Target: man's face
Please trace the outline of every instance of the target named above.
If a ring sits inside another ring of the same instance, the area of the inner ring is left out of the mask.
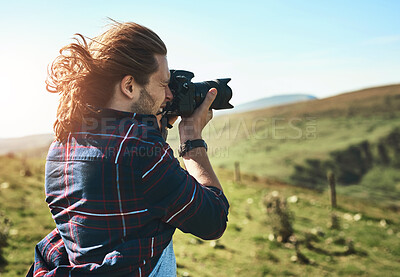
[[[164,108],[167,102],[173,100],[173,96],[168,86],[170,77],[170,73],[166,56],[159,55],[155,55],[159,66],[157,71],[150,76],[148,84],[140,90],[140,94],[139,98],[136,102],[132,104],[132,110],[133,110],[139,113],[156,115],[160,109]]]

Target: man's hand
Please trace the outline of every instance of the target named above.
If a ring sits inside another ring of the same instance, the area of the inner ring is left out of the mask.
[[[207,94],[203,102],[194,112],[190,117],[183,117],[179,125],[179,131],[181,144],[187,140],[201,139],[201,133],[206,124],[211,120],[213,115],[212,110],[209,109],[214,100],[217,94],[217,90],[215,88],[211,88]]]
[[[203,129],[212,117],[212,113],[209,109],[217,94],[217,90],[212,87],[207,94],[203,102],[194,112],[190,117],[183,118],[179,124],[180,141],[183,143],[187,140],[201,139],[201,133]],[[222,191],[222,187],[211,165],[205,148],[200,147],[187,152],[183,157],[183,161],[187,170],[198,182],[204,186],[208,186],[215,187]]]

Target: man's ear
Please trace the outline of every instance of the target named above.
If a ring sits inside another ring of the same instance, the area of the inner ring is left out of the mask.
[[[132,99],[136,96],[137,95],[135,95],[138,90],[138,86],[133,77],[134,76],[128,75],[127,75],[121,80],[120,85],[120,89],[123,94],[124,95],[129,98]]]

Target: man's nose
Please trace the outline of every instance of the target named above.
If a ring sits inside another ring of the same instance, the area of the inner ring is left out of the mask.
[[[168,85],[166,88],[166,100],[168,101],[172,101],[173,99],[173,95]]]

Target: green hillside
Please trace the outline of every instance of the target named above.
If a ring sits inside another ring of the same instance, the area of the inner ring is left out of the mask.
[[[374,148],[400,125],[400,85],[372,88],[339,95],[333,97],[286,105],[239,114],[227,115],[214,118],[203,133],[205,139],[208,143],[212,164],[218,167],[233,170],[234,162],[239,161],[241,171],[259,177],[266,177],[292,184],[297,184],[293,180],[293,175],[297,166],[308,166],[306,161],[311,160],[323,162],[329,160],[334,153],[340,151],[344,152],[349,148],[366,142]],[[371,168],[370,175],[374,173],[388,170],[393,173],[384,173],[391,180],[400,183],[400,175],[392,172],[398,171],[398,166],[387,165],[383,167],[375,163]],[[363,193],[364,186],[353,186],[342,191],[364,197],[371,195]],[[176,150],[178,142],[177,131],[174,127],[171,131],[170,142]],[[325,178],[317,184],[302,184],[308,187],[313,187],[317,188],[326,187]],[[326,177],[326,170],[315,173]],[[393,191],[400,192],[399,186],[393,185]],[[365,183],[373,177],[365,175],[366,180],[360,180]],[[393,147],[386,151],[394,151]]]

